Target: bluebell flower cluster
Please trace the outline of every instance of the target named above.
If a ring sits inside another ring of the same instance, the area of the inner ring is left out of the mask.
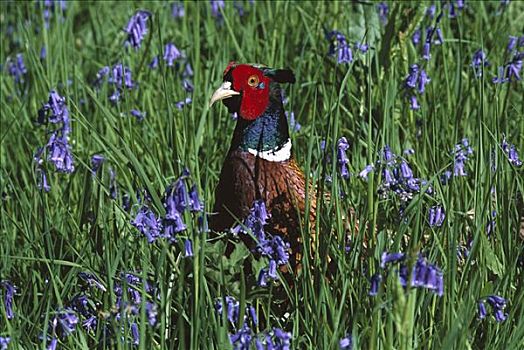
[[[172,5],[171,10],[172,17],[176,19],[181,18],[185,16],[185,11],[183,2],[179,1],[175,1]]]
[[[62,14],[66,12],[67,8],[67,1],[63,0],[51,0],[49,1],[42,1],[37,3],[44,5],[42,8],[43,12],[44,24],[45,28],[49,28],[50,22],[54,14],[62,13]],[[62,15],[59,19],[63,20],[64,18]]]
[[[10,342],[11,342],[11,338],[9,337],[4,337],[0,336],[0,350],[7,350]]]
[[[13,79],[16,84],[21,84],[25,82],[25,77],[27,74],[27,69],[25,65],[23,55],[21,54],[17,54],[16,56],[16,60],[14,60],[10,58],[9,59],[7,63],[7,70],[9,74],[10,75],[11,75]]]
[[[377,14],[378,12],[379,19],[384,26],[387,23],[389,10],[389,6],[384,2],[379,2],[381,3],[377,4]]]
[[[244,221],[242,225],[235,226],[231,231],[235,236],[240,233],[252,235],[256,242],[256,251],[262,256],[269,258],[269,265],[261,270],[258,277],[258,286],[267,287],[269,280],[276,280],[278,277],[277,268],[288,263],[289,259],[289,249],[290,245],[279,236],[275,235],[266,234],[264,228],[269,217],[265,204],[263,200],[255,200],[249,214]]]
[[[508,315],[507,313],[503,313],[507,303],[506,299],[500,296],[496,295],[491,295],[486,298],[478,301],[478,307],[479,319],[484,319],[487,315],[487,310],[485,305],[486,301],[491,307],[496,321],[498,322],[502,322],[506,320]]]
[[[70,308],[64,308],[56,311],[55,315],[50,321],[48,329],[48,335],[47,340],[49,341],[47,349],[52,350],[56,349],[58,343],[58,339],[67,337],[75,331],[77,326],[79,322],[79,318],[75,311]]]
[[[350,173],[348,168],[349,160],[346,153],[349,148],[349,144],[346,138],[342,137],[338,140],[337,145],[337,158],[340,168],[340,173],[342,178],[347,179],[350,177]]]
[[[132,16],[127,25],[125,31],[127,34],[127,38],[125,44],[126,46],[130,45],[136,50],[141,47],[141,44],[148,30],[147,25],[147,21],[150,16],[151,18],[151,13],[147,11],[139,10]]]
[[[408,74],[404,81],[404,87],[406,90],[410,105],[410,109],[415,110],[421,109],[418,102],[417,95],[423,95],[425,91],[426,85],[431,81],[425,70],[417,64],[414,64],[410,66]]]
[[[163,59],[167,62],[167,66],[171,67],[174,65],[174,61],[182,57],[181,53],[176,46],[172,43],[169,43],[165,46]]]
[[[215,308],[221,318],[224,311],[231,326],[235,327],[238,323],[239,318],[240,314],[240,302],[231,296],[224,296],[225,306],[224,305],[222,298],[218,298],[215,303]],[[245,308],[243,323],[250,323],[254,326],[258,326],[258,319],[254,307],[248,304]]]
[[[510,61],[503,65],[498,67],[498,75],[492,78],[492,82],[496,84],[519,81],[521,80],[520,73],[522,69],[524,56],[524,51],[520,52],[517,48],[524,47],[524,35],[518,38],[510,35],[509,39],[508,44],[506,48],[509,56],[512,57]]]
[[[377,191],[381,197],[386,198],[391,194],[399,198],[404,206],[412,199],[415,194],[420,193],[423,187],[429,183],[425,180],[415,177],[413,172],[406,159],[393,153],[387,144],[381,152],[381,158],[373,165],[368,165],[358,174],[361,178],[366,179],[370,172],[376,170],[380,171],[382,175],[382,180]],[[430,185],[426,190],[426,194],[432,194],[433,191]]]
[[[56,91],[52,90],[49,95],[49,100],[38,112],[38,122],[41,124],[49,123],[57,125],[59,127],[52,131],[49,140],[45,146],[37,149],[34,156],[34,160],[36,165],[37,182],[38,188],[47,192],[51,189],[48,182],[43,159],[44,151],[47,155],[47,161],[55,166],[56,171],[64,173],[71,173],[75,170],[74,162],[69,141],[69,134],[71,130],[69,112],[65,102],[65,98],[61,97]]]
[[[454,159],[453,172],[453,176],[457,177],[458,176],[462,177],[467,176],[466,165],[470,158],[473,153],[473,148],[469,145],[469,141],[467,138],[463,138],[460,142],[455,145],[452,151],[452,154]]]
[[[488,61],[486,53],[481,49],[477,49],[474,53],[472,57],[472,61],[471,66],[473,69],[476,77],[480,77],[483,75],[483,71],[484,67],[486,67],[490,65],[489,61]]]
[[[422,288],[428,289],[437,295],[442,297],[444,290],[444,285],[443,274],[440,268],[435,265],[429,264],[423,256],[420,253],[412,269],[410,271],[406,262],[406,257],[404,253],[391,253],[383,252],[380,265],[382,269],[386,269],[390,265],[397,264],[399,265],[397,270],[399,281],[403,287]],[[380,282],[382,278],[381,274],[376,274],[372,277],[369,295],[373,296],[377,294]]]
[[[441,206],[434,206],[430,208],[429,207],[428,218],[429,226],[432,227],[441,227],[445,218],[445,212],[443,207]]]
[[[464,0],[452,0],[444,4],[444,8],[448,8],[448,17],[450,18],[454,18],[458,16],[460,12],[464,9]]]
[[[5,309],[6,316],[9,320],[14,318],[13,304],[14,296],[16,289],[14,285],[8,280],[3,280],[0,282],[0,286],[3,291],[3,301]]]
[[[427,61],[429,61],[431,57],[431,45],[441,45],[444,41],[441,29],[437,27],[430,26],[426,28],[425,37],[422,47],[422,58]],[[414,46],[418,46],[422,41],[422,30],[419,26],[414,32],[412,38],[412,42]]]
[[[519,167],[523,164],[519,157],[519,155],[514,145],[508,143],[505,137],[504,137],[501,144],[502,149],[508,160],[511,164],[517,167]]]
[[[341,32],[337,31],[332,31],[326,34],[327,39],[330,43],[329,49],[328,51],[328,55],[331,56],[337,55],[337,63],[340,64],[349,63],[353,62],[353,54],[350,46],[345,37]]]
[[[107,82],[114,88],[113,92],[109,99],[111,102],[116,103],[120,101],[122,93],[126,90],[131,90],[135,87],[135,83],[132,79],[132,74],[130,69],[126,66],[120,63],[121,64],[115,64],[112,68],[105,66],[99,70],[96,76],[95,85],[98,89],[107,77]]]
[[[92,156],[91,161],[91,173],[95,176],[105,160],[105,158],[104,156],[99,154],[96,154]]]

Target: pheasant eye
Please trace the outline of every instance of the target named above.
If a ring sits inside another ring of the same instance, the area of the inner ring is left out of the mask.
[[[258,85],[259,81],[259,79],[257,75],[253,75],[248,78],[248,85],[254,87]]]

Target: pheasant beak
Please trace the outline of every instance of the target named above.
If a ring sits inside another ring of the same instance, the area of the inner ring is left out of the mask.
[[[240,93],[234,90],[232,90],[230,81],[225,81],[213,94],[211,98],[209,103],[209,107],[210,107],[217,101],[229,98],[235,95],[239,95]]]

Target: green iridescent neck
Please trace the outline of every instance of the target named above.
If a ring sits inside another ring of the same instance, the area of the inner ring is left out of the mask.
[[[256,119],[252,121],[244,120],[239,116],[235,130],[231,149],[235,149],[240,148],[245,151],[249,149],[261,151],[267,151],[277,149],[283,146],[289,139],[288,123],[284,111],[281,93],[278,83],[271,87],[269,104],[264,113]]]

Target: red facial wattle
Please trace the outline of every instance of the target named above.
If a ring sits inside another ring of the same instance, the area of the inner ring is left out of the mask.
[[[267,107],[269,102],[269,90],[270,78],[266,77],[261,70],[249,65],[240,65],[235,67],[232,72],[233,80],[233,89],[236,91],[241,92],[242,96],[239,113],[240,117],[247,120],[254,120],[258,117],[263,114]]]

